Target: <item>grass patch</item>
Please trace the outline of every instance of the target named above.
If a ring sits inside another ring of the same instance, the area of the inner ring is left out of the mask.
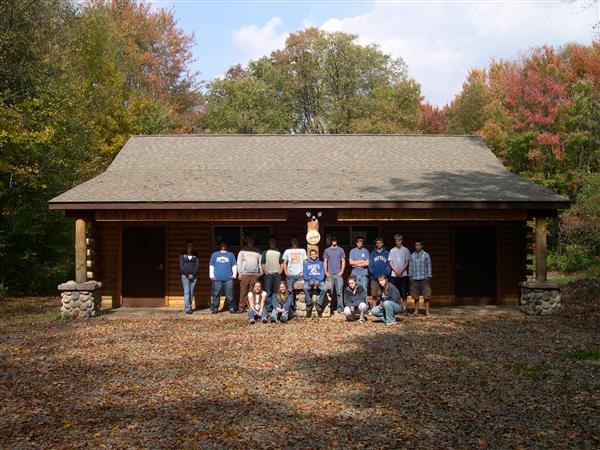
[[[578,360],[593,361],[600,361],[600,349],[584,349],[568,353],[568,357],[572,359]]]

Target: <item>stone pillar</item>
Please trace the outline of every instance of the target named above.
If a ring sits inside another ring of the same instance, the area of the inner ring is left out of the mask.
[[[87,279],[87,257],[86,234],[86,221],[81,218],[77,218],[75,222],[75,281],[78,283],[84,283]]]
[[[305,299],[305,295],[303,289],[304,284],[303,281],[297,281],[294,286],[294,290],[297,292],[295,306],[295,316],[299,318],[308,318],[317,317],[316,305],[317,295],[313,295],[312,309],[309,316]],[[326,283],[327,289],[327,293],[325,299],[323,311],[321,317],[327,318],[331,316],[331,311],[330,307],[331,303],[331,298],[330,293],[332,287],[330,283]]]
[[[82,283],[78,283],[72,280],[57,286],[61,296],[61,316],[63,319],[70,318],[89,318],[99,315],[101,307],[101,295],[100,291],[102,283],[92,280],[86,281]]]
[[[536,217],[536,244],[535,265],[536,281],[541,282],[547,281],[547,243],[546,217]]]
[[[521,289],[521,294],[519,304],[521,311],[529,315],[544,315],[551,314],[559,310],[561,306],[560,286],[556,283],[545,281],[535,281],[531,280],[520,283]]]

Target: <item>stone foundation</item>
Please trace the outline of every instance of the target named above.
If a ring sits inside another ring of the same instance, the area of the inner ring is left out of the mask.
[[[521,289],[521,293],[519,301],[519,305],[522,312],[529,315],[546,315],[551,314],[559,310],[561,306],[561,301],[560,288],[558,284],[550,282],[532,281],[520,282]]]
[[[297,282],[294,286],[294,290],[298,293],[296,297],[296,303],[295,316],[299,318],[307,318],[307,307],[303,290],[304,282]],[[321,317],[327,318],[331,316],[331,312],[330,308],[331,302],[331,298],[329,294],[331,288],[331,284],[327,284],[328,292],[325,297],[325,302],[323,312]],[[314,295],[313,298],[312,310],[311,317],[317,317],[316,301],[318,296]]]
[[[101,298],[100,290],[103,283],[91,280],[79,284],[72,280],[57,286],[61,296],[61,316],[63,319],[70,318],[85,318],[95,317],[100,314],[101,302]]]

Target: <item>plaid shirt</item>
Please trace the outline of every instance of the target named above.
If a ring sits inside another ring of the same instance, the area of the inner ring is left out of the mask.
[[[432,277],[431,259],[428,253],[423,250],[419,252],[415,252],[411,254],[408,272],[410,278],[416,280],[421,280]]]

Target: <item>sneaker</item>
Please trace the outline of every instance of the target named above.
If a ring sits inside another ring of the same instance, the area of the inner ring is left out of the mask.
[[[283,323],[287,323],[288,320],[285,318],[281,318],[280,322]]]
[[[210,313],[213,314],[217,314],[218,312],[219,311],[215,309],[211,309]]]
[[[255,322],[255,319],[250,319],[249,323],[251,324],[255,324],[256,320]]]
[[[362,317],[358,319],[360,320],[358,321],[362,322],[366,322],[367,320],[366,318]]]
[[[187,311],[184,312],[187,314],[191,314],[194,312],[191,310]]]
[[[239,311],[234,309],[230,309],[229,312],[231,314],[238,314],[239,312]]]
[[[263,318],[262,321],[262,323],[266,323],[264,324],[268,323],[268,320],[265,318]]]
[[[277,322],[277,318],[273,316],[270,317],[270,321],[271,323],[275,323]]]
[[[391,322],[386,322],[385,325],[388,326],[395,325],[399,322],[395,322],[397,321],[395,320]]]

